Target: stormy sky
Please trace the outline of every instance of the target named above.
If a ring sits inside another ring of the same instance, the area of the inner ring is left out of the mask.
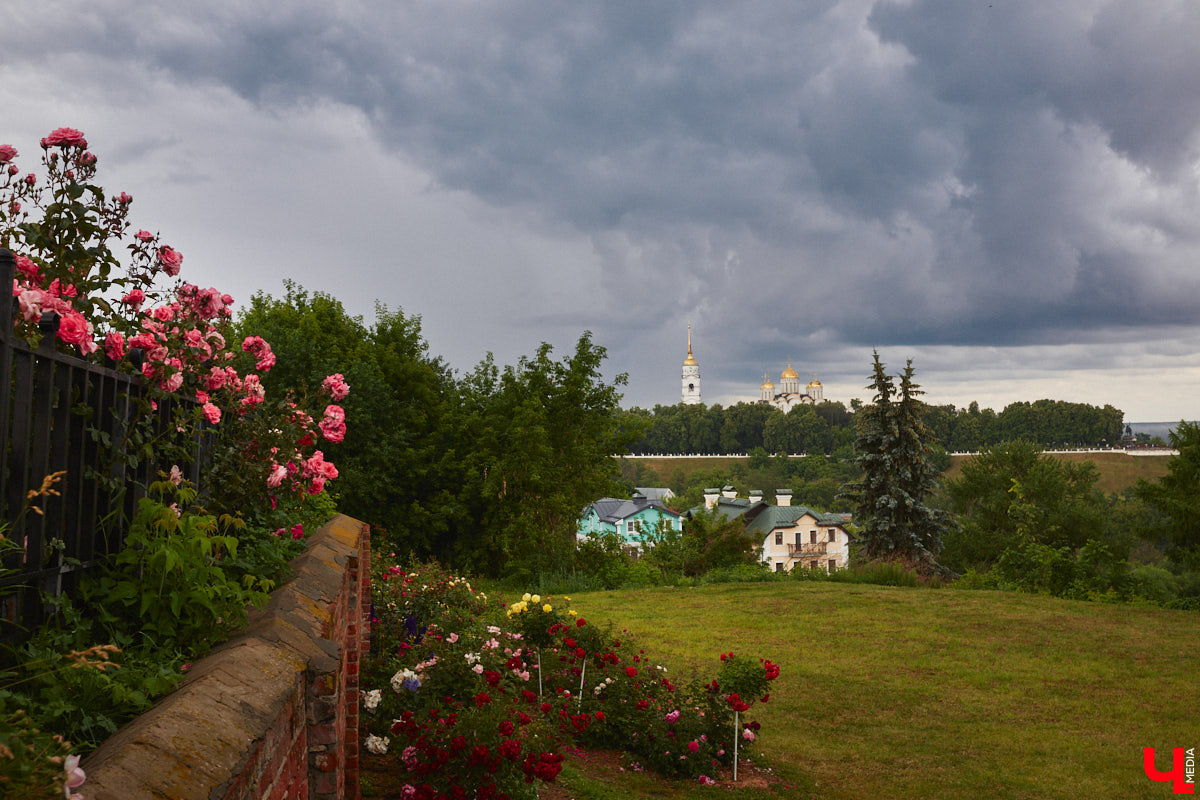
[[[0,24],[0,142],[16,145],[22,167],[35,167],[40,136],[61,125],[82,129],[100,160],[100,182],[134,196],[133,225],[157,231],[185,255],[183,278],[247,299],[260,290],[280,297],[284,278],[335,296],[370,321],[376,301],[420,317],[432,351],[466,372],[489,351],[508,364],[546,340],[565,352],[586,328],[609,350],[609,372],[627,372],[626,406],[677,403],[689,320],[707,403],[756,398],[764,372],[775,382],[789,360],[802,376],[818,375],[830,399],[864,398],[873,348],[896,370],[911,356],[930,402],[991,406],[1047,398],[1115,405],[1132,421],[1195,419],[1200,375],[1200,4],[1187,0],[766,0],[755,2],[368,0],[275,3],[215,0],[147,4],[128,0],[47,0],[8,7]]]

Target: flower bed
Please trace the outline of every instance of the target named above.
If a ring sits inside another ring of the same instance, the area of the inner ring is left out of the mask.
[[[417,800],[460,797],[511,798],[536,797],[536,785],[554,780],[561,768],[563,748],[572,744],[623,751],[634,766],[707,784],[717,769],[734,763],[738,745],[759,736],[759,722],[741,719],[756,701],[768,701],[767,686],[780,670],[771,662],[724,654],[715,678],[676,683],[666,666],[653,659],[628,635],[590,624],[570,607],[570,600],[527,594],[508,606],[473,590],[467,581],[432,565],[406,571],[394,564],[378,563],[373,574],[374,614],[372,653],[362,669],[364,748],[373,755],[397,759],[406,780],[400,796]]]

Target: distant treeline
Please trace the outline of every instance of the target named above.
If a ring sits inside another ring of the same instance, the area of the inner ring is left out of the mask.
[[[799,406],[786,413],[765,403],[740,403],[724,408],[720,405],[656,405],[652,411],[635,407],[621,413],[645,426],[644,436],[630,447],[631,454],[740,454],[761,448],[769,452],[850,455],[855,437],[854,419],[861,402],[853,400],[850,408],[837,401]],[[950,405],[928,406],[924,418],[940,446],[950,452],[975,451],[987,446],[1022,438],[1046,448],[1111,446],[1120,443],[1124,431],[1123,412],[1113,407],[1042,399],[1010,404],[998,413],[972,402],[966,409]]]

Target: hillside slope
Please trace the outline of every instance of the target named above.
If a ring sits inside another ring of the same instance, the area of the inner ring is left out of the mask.
[[[826,800],[873,800],[877,798],[1162,798],[1171,790],[1144,777],[1141,749],[1200,746],[1194,711],[1200,685],[1195,643],[1200,640],[1200,614],[1066,601],[1027,595],[945,589],[914,589],[796,582],[578,594],[572,605],[594,623],[609,620],[633,634],[651,662],[670,663],[675,681],[716,673],[718,653],[730,651],[769,658],[783,666],[769,704],[755,710],[764,727],[759,743],[772,762],[816,782],[814,797]]]

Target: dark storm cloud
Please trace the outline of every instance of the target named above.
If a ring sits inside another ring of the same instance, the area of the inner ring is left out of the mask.
[[[959,0],[775,2],[507,2],[186,3],[153,8],[112,0],[92,4],[50,3],[50,11],[20,13],[0,36],[6,59],[49,65],[87,53],[135,76],[228,87],[266,113],[330,101],[360,110],[379,143],[432,176],[431,191],[459,191],[520,214],[546,232],[589,240],[594,263],[543,264],[575,299],[513,314],[513,325],[594,328],[601,338],[649,334],[695,319],[721,363],[773,365],[789,356],[891,345],[994,345],[1155,341],[1171,326],[1194,327],[1200,305],[1200,224],[1195,213],[1200,159],[1200,4],[1114,0],[963,2]]]

